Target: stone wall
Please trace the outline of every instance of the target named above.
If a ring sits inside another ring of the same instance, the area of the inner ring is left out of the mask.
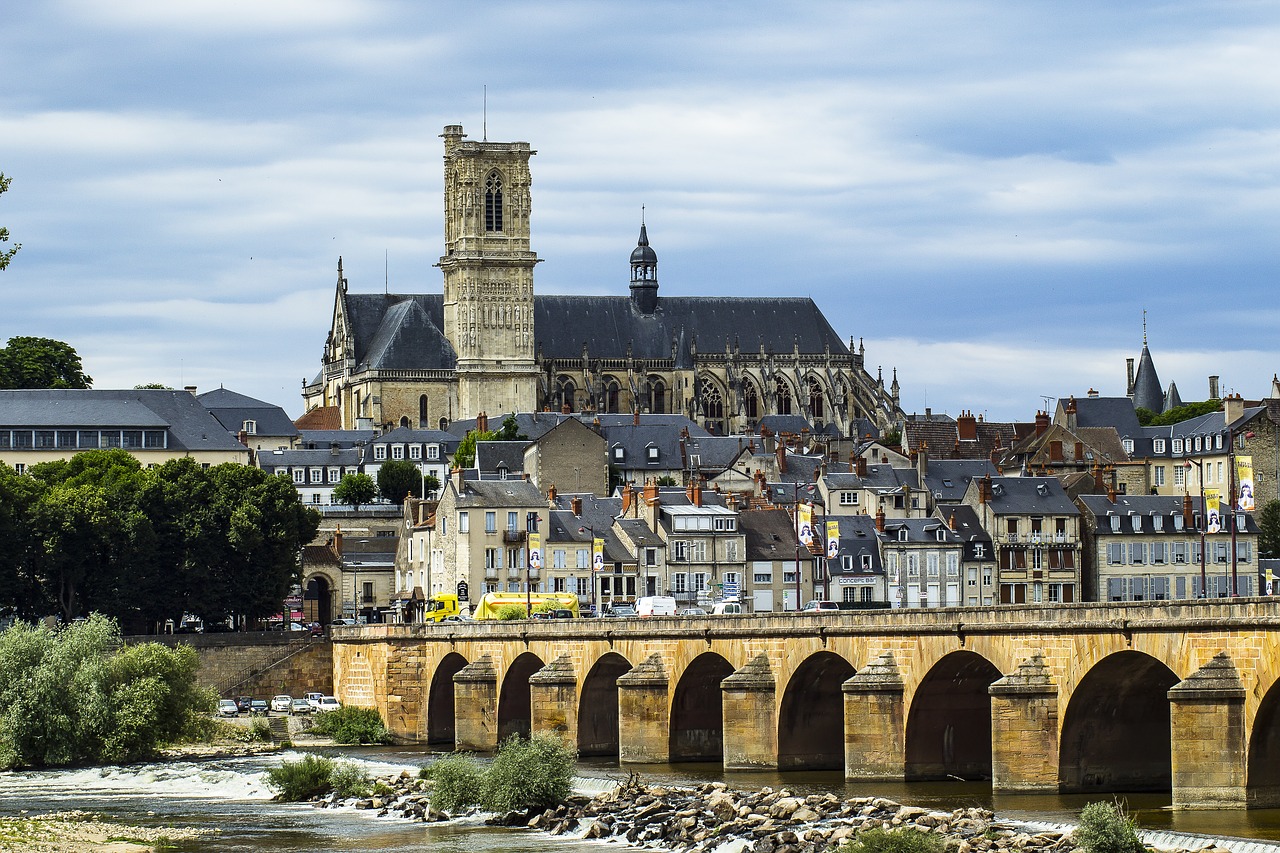
[[[297,697],[307,692],[333,693],[333,645],[329,640],[280,632],[255,632],[199,635],[125,637],[126,643],[159,642],[170,646],[185,644],[194,647],[200,660],[199,683],[215,691],[219,696],[246,695],[261,699],[282,693]]]

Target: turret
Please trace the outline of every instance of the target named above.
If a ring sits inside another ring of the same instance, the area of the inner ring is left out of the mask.
[[[630,256],[631,274],[631,299],[638,312],[651,315],[656,309],[658,297],[657,264],[656,252],[649,246],[646,225],[642,222],[638,243]]]

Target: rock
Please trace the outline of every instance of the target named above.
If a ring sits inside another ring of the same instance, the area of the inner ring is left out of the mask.
[[[805,804],[791,813],[790,820],[801,823],[809,823],[819,820],[822,816],[816,811]]]

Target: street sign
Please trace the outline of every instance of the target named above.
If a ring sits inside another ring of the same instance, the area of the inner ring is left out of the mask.
[[[739,586],[737,582],[725,582],[723,585],[723,593],[725,597],[736,597],[739,593]]]
[[[456,589],[456,593],[459,601],[469,601],[469,588],[466,581],[458,581]]]

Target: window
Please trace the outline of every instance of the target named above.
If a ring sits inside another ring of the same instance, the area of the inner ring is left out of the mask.
[[[486,569],[498,569],[502,568],[501,550],[496,548],[487,548],[485,551],[485,565]]]
[[[842,591],[842,600],[846,602],[853,602],[857,601],[857,596],[858,590],[854,587],[845,587]]]
[[[959,555],[955,551],[947,553],[947,564],[946,573],[949,578],[959,577]]]
[[[974,559],[985,559],[985,544],[980,542],[978,543],[974,543],[973,548]]]
[[[868,554],[863,554],[861,557],[861,569],[864,571],[871,571],[873,567],[872,564],[872,555]]]
[[[378,461],[385,460],[386,458],[386,445],[382,444],[378,444],[374,446],[374,459]]]
[[[725,558],[726,562],[737,562],[739,558],[738,555],[738,542],[734,541],[729,541],[725,543]]]
[[[1166,443],[1164,439],[1155,439],[1153,442],[1153,453],[1164,454]]]
[[[1151,544],[1150,554],[1152,564],[1164,564],[1168,562],[1168,543],[1164,542],[1156,542]]]
[[[511,532],[516,532],[518,529],[518,512],[514,511],[508,511],[507,516],[507,530]]]
[[[552,553],[552,567],[558,569],[566,568],[566,552],[562,549],[555,549]]]
[[[621,462],[625,461],[625,449],[621,446],[615,446],[613,449],[613,458],[614,462]]]
[[[659,461],[659,448],[655,446],[649,446],[646,448],[647,454],[647,460],[652,463]]]
[[[427,452],[427,459],[434,461],[438,460],[440,456],[440,445],[432,444],[427,446],[426,450]]]
[[[687,562],[689,558],[689,543],[685,540],[672,540],[672,560],[678,562]]]
[[[484,198],[485,208],[485,232],[503,232],[503,182],[501,174],[495,169],[486,177]]]
[[[928,578],[938,578],[940,570],[940,562],[938,553],[934,552],[929,552],[926,556],[926,569]]]
[[[1133,453],[1134,449],[1134,441],[1129,438],[1124,438],[1122,441],[1123,448],[1126,453]]]
[[[397,444],[392,446],[391,451],[391,455],[393,459],[398,460],[404,459],[404,445]]]
[[[1179,439],[1173,439],[1172,446],[1173,453],[1180,454],[1184,452],[1184,443],[1182,439],[1178,438]]]
[[[485,511],[485,533],[496,533],[496,512],[492,511]]]
[[[1223,438],[1221,434],[1217,434],[1215,438],[1214,444],[1216,449],[1222,449],[1223,445]]]
[[[422,450],[421,445],[413,444],[408,446],[408,456],[410,460],[420,460],[422,455]]]
[[[1154,473],[1155,485],[1162,488],[1165,484],[1165,466],[1159,465],[1154,467]]]
[[[319,468],[310,468],[310,484],[321,484],[323,481],[323,471]]]
[[[295,484],[304,484],[306,474],[305,469],[298,468],[292,471],[292,479]]]
[[[772,574],[771,570],[767,570],[755,569],[753,576],[753,582],[756,584],[772,584]]]
[[[243,420],[242,428],[245,433],[249,435],[256,435],[256,420]]]
[[[1184,486],[1186,482],[1186,471],[1184,467],[1180,465],[1176,465],[1173,470],[1174,474],[1174,486]]]
[[[676,593],[683,593],[687,591],[687,574],[683,572],[672,573],[672,591]]]
[[[469,513],[465,511],[458,512],[458,531],[461,535],[469,532]]]
[[[736,530],[736,518],[732,517],[718,517],[714,519],[714,530],[724,532],[732,532]]]
[[[327,469],[327,480],[329,484],[336,484],[340,479],[340,469],[337,467],[332,467]]]
[[[853,570],[854,566],[854,559],[852,555],[843,555],[841,559],[841,566],[842,570],[848,572]]]
[[[1130,563],[1137,565],[1144,564],[1146,561],[1145,555],[1146,551],[1145,543],[1133,542],[1130,545]]]
[[[362,600],[365,605],[374,602],[374,586],[373,582],[363,582],[362,587]]]
[[[587,548],[581,548],[576,550],[576,564],[578,569],[586,569],[591,567],[591,551]]]
[[[839,493],[839,505],[844,506],[850,506],[858,504],[858,493],[855,491],[843,491]]]

